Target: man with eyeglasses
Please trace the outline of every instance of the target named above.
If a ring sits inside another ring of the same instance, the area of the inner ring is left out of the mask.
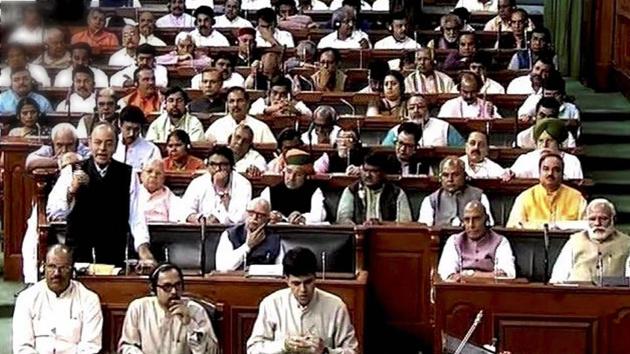
[[[337,136],[341,128],[336,124],[337,118],[337,111],[331,106],[323,105],[317,107],[315,110],[308,130],[301,135],[301,139],[303,143],[308,145],[319,144],[328,144],[332,145],[336,143]]]
[[[309,77],[314,84],[314,90],[319,91],[325,91],[329,92],[334,91],[344,91],[347,77],[343,71],[338,69],[337,65],[340,63],[341,56],[338,50],[334,48],[326,48],[320,51],[319,64],[320,69]]]
[[[234,170],[234,154],[227,146],[215,145],[210,152],[208,160],[208,171],[202,175],[192,180],[186,190],[182,199],[182,221],[195,224],[205,223],[210,224],[237,224],[243,222],[246,216],[246,205],[251,200],[252,190],[251,183],[243,176]]]
[[[170,353],[219,354],[220,348],[211,321],[205,309],[193,299],[183,296],[184,286],[184,277],[180,268],[170,263],[164,263],[155,269],[149,278],[152,294],[132,301],[128,307],[123,325],[117,353],[126,354],[151,353]]]
[[[316,48],[356,49],[369,49],[371,46],[368,35],[355,27],[356,23],[356,16],[353,8],[349,6],[344,6],[337,9],[333,12],[331,20],[335,31],[327,35],[320,40]]]
[[[421,161],[417,157],[416,153],[419,141],[421,137],[421,129],[417,124],[410,122],[403,122],[398,126],[395,147],[395,156],[389,156],[389,160],[390,164],[388,174],[395,174],[403,176],[424,175],[428,175],[430,168],[429,164]]]
[[[102,70],[91,65],[92,63],[92,48],[87,43],[81,42],[72,45],[70,50],[71,54],[71,66],[58,72],[54,81],[54,87],[68,87],[72,86],[73,80],[73,70],[80,66],[87,66],[94,74],[94,82],[96,88],[104,88],[109,86],[109,80],[106,74]]]
[[[96,97],[96,107],[94,113],[82,116],[77,125],[77,135],[79,139],[87,139],[90,135],[97,122],[106,121],[112,124],[116,128],[116,132],[118,135],[118,114],[116,111],[116,104],[117,98],[114,91],[109,88],[104,88],[99,91]]]
[[[44,266],[45,279],[38,282],[20,293],[16,301],[12,325],[13,353],[55,353],[62,354],[79,353],[99,353],[101,349],[103,319],[98,295],[88,289],[78,281],[72,280],[73,258],[71,249],[65,245],[57,244],[48,249]]]
[[[185,131],[193,142],[205,140],[203,126],[199,119],[189,113],[186,107],[189,101],[187,93],[180,87],[175,86],[168,89],[164,94],[164,101],[165,111],[151,123],[146,134],[146,139],[155,143],[165,143],[169,134],[173,131],[177,129]]]
[[[517,8],[516,0],[498,0],[498,15],[486,23],[484,27],[484,31],[496,32],[500,30],[502,32],[511,32],[512,30],[510,25],[512,12]],[[527,31],[531,31],[534,27],[533,23],[530,18],[528,27]]]

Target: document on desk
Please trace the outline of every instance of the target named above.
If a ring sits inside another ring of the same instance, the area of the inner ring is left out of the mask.
[[[283,277],[283,266],[280,264],[267,265],[257,264],[253,264],[255,265],[250,265],[248,271],[246,275],[248,277]]]

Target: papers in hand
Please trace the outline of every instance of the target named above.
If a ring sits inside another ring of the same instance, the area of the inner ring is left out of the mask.
[[[281,264],[273,265],[269,265],[253,264],[255,265],[250,265],[246,276],[255,277],[283,277],[283,268]]]

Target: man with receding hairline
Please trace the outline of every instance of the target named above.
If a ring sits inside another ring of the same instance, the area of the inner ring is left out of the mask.
[[[505,171],[502,167],[487,157],[488,153],[488,144],[487,135],[482,132],[475,131],[470,133],[466,142],[465,149],[466,154],[459,158],[464,162],[466,174],[471,178],[476,179],[491,178],[489,179],[501,178]]]
[[[459,93],[459,97],[448,100],[441,106],[438,117],[444,118],[448,117],[480,119],[485,119],[502,118],[495,105],[485,99],[485,94],[483,99],[478,97],[480,93],[480,89],[483,85],[481,78],[476,74],[470,71],[466,71],[460,74]]]
[[[47,67],[52,67],[67,68],[71,63],[71,55],[67,48],[64,32],[59,27],[53,27],[46,31],[45,46],[45,51],[32,63],[46,66]]]
[[[405,79],[405,92],[412,93],[428,94],[441,93],[450,93],[454,85],[453,81],[450,76],[434,69],[435,64],[434,59],[434,54],[432,48],[420,48],[415,53],[416,70]]]
[[[138,23],[140,38],[139,44],[143,44],[146,43],[156,47],[166,46],[166,43],[159,38],[154,35],[154,33],[156,26],[156,21],[154,16],[151,11],[144,11],[139,14],[139,25]]]

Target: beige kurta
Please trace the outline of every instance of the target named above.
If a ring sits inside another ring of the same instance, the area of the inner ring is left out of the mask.
[[[264,299],[260,304],[259,313],[253,328],[251,336],[247,342],[247,354],[259,354],[284,353],[284,344],[287,337],[308,335],[317,336],[323,339],[326,347],[331,354],[354,354],[359,353],[358,344],[348,311],[342,300],[336,295],[317,289],[309,305],[305,307],[301,306],[288,288],[275,292]]]
[[[219,354],[219,346],[209,318],[205,310],[200,305],[193,301],[188,301],[188,308],[190,312],[191,320],[188,325],[184,325],[179,316],[166,317],[165,312],[159,304],[156,296],[149,296],[132,301],[127,311],[119,344],[118,352],[124,354],[211,354]]]

